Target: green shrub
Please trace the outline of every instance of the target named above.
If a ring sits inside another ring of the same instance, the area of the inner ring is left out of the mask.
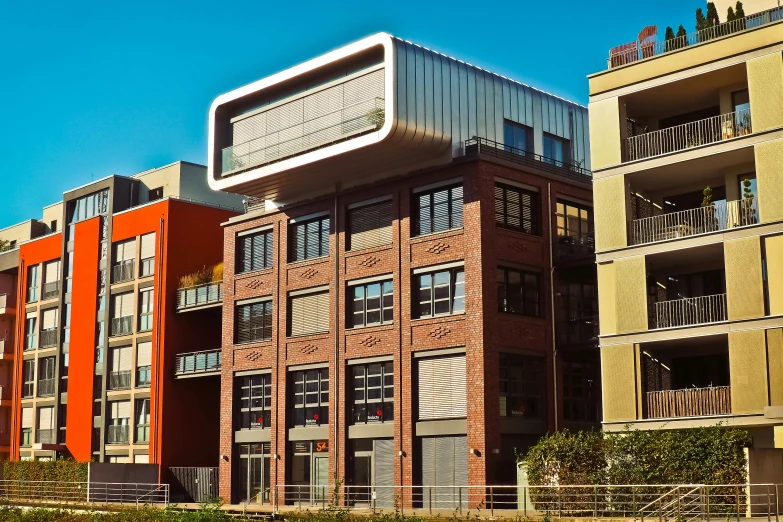
[[[73,460],[39,461],[27,460],[29,461],[5,461],[3,464],[3,480],[30,481],[76,482],[87,482],[88,478],[88,463],[84,462],[77,462]]]

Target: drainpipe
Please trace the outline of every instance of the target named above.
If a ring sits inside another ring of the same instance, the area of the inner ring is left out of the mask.
[[[159,472],[159,483],[161,480],[163,472],[160,463],[159,455],[161,454],[160,441],[158,436],[158,432],[160,428],[161,408],[162,404],[161,399],[162,394],[163,366],[161,358],[161,336],[162,334],[161,323],[163,284],[162,272],[163,260],[164,228],[164,219],[160,217],[159,224],[157,262],[155,278],[157,283],[155,338],[155,359],[157,366],[157,373],[155,385],[155,428],[151,434],[151,440],[154,441],[150,446],[155,451]]]
[[[339,328],[340,310],[340,303],[339,298],[341,287],[339,277],[339,253],[340,249],[339,238],[339,231],[338,227],[339,223],[339,195],[341,187],[339,182],[335,186],[333,227],[335,231],[334,278],[335,291],[334,320],[334,377],[332,391],[335,405],[334,412],[332,416],[334,440],[334,479],[336,485],[339,478],[339,420],[340,416],[339,411],[339,401],[340,397],[339,384],[339,344],[340,332]]]
[[[554,427],[557,432],[559,425],[558,415],[559,411],[558,403],[559,399],[558,395],[557,362],[556,327],[555,314],[555,278],[554,276],[555,270],[553,258],[553,244],[552,223],[551,183],[547,183],[548,223],[549,250],[550,274],[550,306],[553,350],[553,375],[554,419]]]
[[[11,441],[11,458],[20,458],[20,452],[19,427],[21,412],[21,391],[18,386],[21,380],[20,375],[23,365],[23,347],[21,343],[25,342],[24,333],[24,324],[26,323],[26,310],[21,306],[24,302],[25,296],[24,292],[25,272],[25,263],[24,258],[20,258],[19,268],[17,278],[16,308],[17,310],[15,328],[16,333],[14,341],[14,370],[12,373],[12,388],[13,396],[12,400],[11,431],[12,436]],[[19,313],[24,310],[25,313]],[[18,434],[14,438],[14,434]]]

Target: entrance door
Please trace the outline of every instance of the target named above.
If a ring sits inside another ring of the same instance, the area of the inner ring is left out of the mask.
[[[313,460],[314,464],[313,467],[314,503],[325,503],[328,498],[329,485],[328,474],[328,456],[315,454]]]
[[[353,483],[352,494],[352,499],[355,505],[367,504],[371,501],[372,471],[372,454],[363,454],[357,453],[354,457]]]
[[[240,477],[239,484],[240,502],[255,503],[269,503],[270,497],[270,461],[268,444],[242,444],[240,448]]]

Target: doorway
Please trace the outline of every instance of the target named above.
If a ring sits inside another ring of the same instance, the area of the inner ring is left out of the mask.
[[[297,441],[291,443],[292,460],[291,473],[291,484],[294,490],[287,493],[287,499],[296,504],[306,503],[311,504],[325,504],[329,498],[328,441]]]
[[[245,444],[239,445],[239,501],[251,504],[266,504],[270,503],[270,443],[258,443],[256,444]]]

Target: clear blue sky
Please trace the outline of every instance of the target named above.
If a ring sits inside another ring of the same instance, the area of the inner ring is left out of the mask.
[[[600,2],[458,1],[398,0],[352,2],[243,0],[205,1],[201,0],[110,2],[0,0],[0,180],[0,228],[31,218],[40,218],[42,206],[61,200],[63,191],[110,174],[127,175],[181,159],[204,164],[206,157],[207,114],[210,103],[218,95],[375,32],[384,31],[580,103],[587,103],[587,74],[604,69],[609,47],[633,40],[644,25],[684,25],[689,32],[694,30],[694,11],[703,1],[664,0],[649,2],[610,0]]]

